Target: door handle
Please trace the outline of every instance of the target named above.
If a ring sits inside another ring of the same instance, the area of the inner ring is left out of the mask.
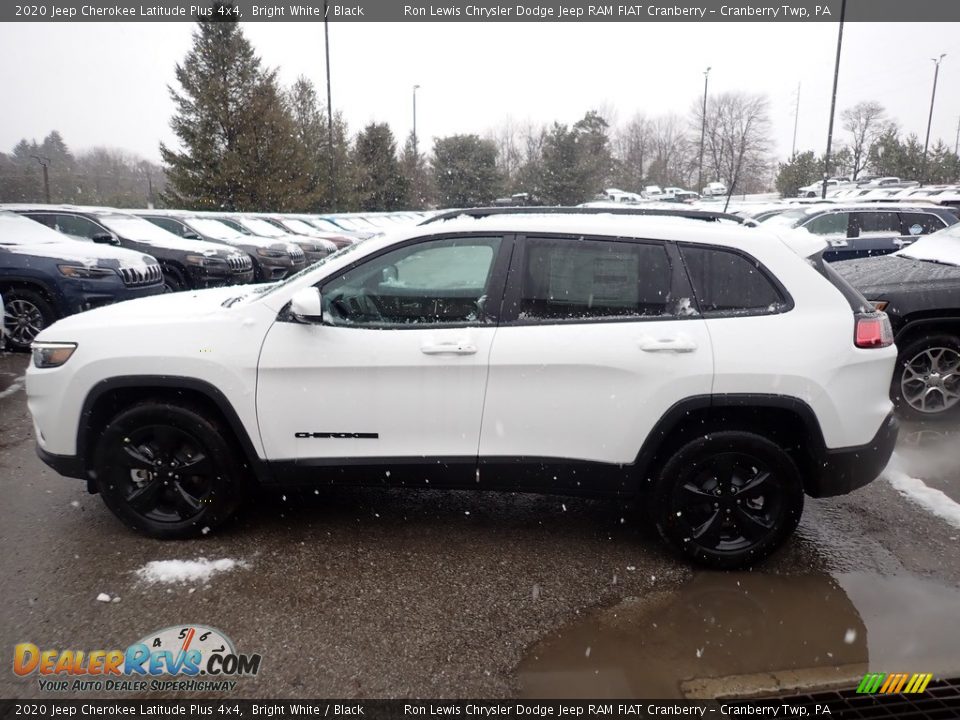
[[[477,351],[477,346],[466,342],[456,342],[452,343],[440,343],[434,344],[428,343],[421,346],[421,352],[428,355],[452,354],[461,355],[466,355],[475,354]]]
[[[900,238],[895,238],[892,243],[899,248],[913,244],[913,243],[917,239],[913,238],[906,239]]]
[[[684,335],[679,335],[674,337],[658,338],[645,337],[640,340],[639,345],[640,349],[645,352],[662,352],[689,353],[697,350],[697,344],[691,339]]]

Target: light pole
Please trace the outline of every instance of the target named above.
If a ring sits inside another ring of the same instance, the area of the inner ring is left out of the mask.
[[[926,183],[927,170],[927,159],[929,140],[931,129],[933,111],[940,65],[947,53],[941,53],[939,58],[931,58],[935,65],[935,70],[930,105],[924,148],[920,181],[920,188]]]
[[[417,90],[421,87],[417,84],[414,84],[412,96],[413,100],[413,124],[412,135],[414,159],[418,158],[417,131],[417,111],[416,98]]]
[[[327,18],[328,10],[328,1],[324,0],[324,35],[327,102],[328,128],[330,201],[331,205],[330,210],[336,210],[337,200],[336,165],[334,142],[332,98],[329,41],[328,22]]]
[[[793,133],[793,137],[791,155],[791,160],[796,156],[796,141],[798,125],[800,101],[800,96],[801,84],[799,81],[798,84],[796,94],[795,115],[795,119]]]
[[[702,194],[703,188],[703,160],[706,120],[708,89],[708,80],[711,67],[708,66],[704,72],[704,92],[702,108],[702,120],[698,167],[698,192]]]
[[[842,44],[845,15],[846,0],[843,0],[841,7],[835,64],[835,68],[833,84],[827,143],[824,160],[824,164],[821,197],[826,198],[827,182],[829,175],[836,99]]]
[[[45,200],[47,204],[51,203],[50,189],[48,175],[48,167],[50,163],[50,159],[42,156],[33,155],[32,158],[37,160],[42,168],[44,186]]]

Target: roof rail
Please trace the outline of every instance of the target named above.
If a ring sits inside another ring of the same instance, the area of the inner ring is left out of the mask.
[[[586,215],[601,214],[659,216],[674,217],[707,221],[729,220],[741,224],[751,224],[748,219],[729,213],[714,211],[694,209],[651,208],[637,207],[609,208],[562,206],[519,206],[515,207],[484,207],[445,211],[431,217],[419,224],[424,225],[440,221],[448,220],[464,216],[478,218],[500,215],[581,214]]]

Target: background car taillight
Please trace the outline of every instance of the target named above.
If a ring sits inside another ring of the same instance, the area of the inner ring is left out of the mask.
[[[855,345],[860,348],[881,348],[891,346],[894,341],[892,327],[886,313],[879,312],[868,314],[860,314],[856,315],[855,338]]]

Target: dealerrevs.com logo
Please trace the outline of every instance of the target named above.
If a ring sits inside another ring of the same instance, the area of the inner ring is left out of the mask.
[[[232,678],[255,676],[260,670],[261,654],[239,654],[228,637],[216,629],[200,625],[170,626],[146,636],[123,650],[117,649],[106,650],[42,649],[32,643],[19,643],[14,648],[13,671],[19,677],[38,676],[39,690],[52,692],[73,691],[111,691],[128,692],[161,691],[232,691],[238,682]]]

